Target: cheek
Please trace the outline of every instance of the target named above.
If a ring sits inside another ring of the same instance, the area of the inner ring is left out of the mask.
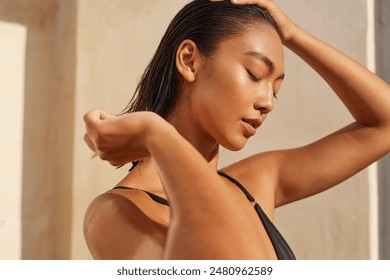
[[[205,126],[209,126],[223,130],[234,122],[242,118],[244,113],[246,112],[251,104],[250,97],[248,93],[248,82],[244,72],[239,66],[233,67],[227,63],[224,63],[207,66],[195,82],[192,92],[191,110],[199,121]]]
[[[245,101],[245,94],[247,86],[245,83],[245,77],[242,70],[238,67],[234,67],[226,65],[221,65],[220,67],[215,69],[215,70],[208,78],[210,88],[209,88],[211,95],[218,100],[220,105],[224,104],[229,107],[237,107],[241,103]]]
[[[229,87],[227,84],[228,79],[223,74],[216,70],[209,68],[203,72],[198,78],[192,92],[193,98],[194,110],[199,111],[199,110],[204,111],[217,112],[223,110],[229,103],[229,95],[228,91]]]

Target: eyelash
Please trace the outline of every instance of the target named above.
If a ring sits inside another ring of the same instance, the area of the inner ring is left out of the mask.
[[[254,75],[247,69],[246,70],[247,72],[249,77],[253,82],[257,83],[258,82],[262,80],[260,79],[259,79]],[[277,100],[278,100],[278,98],[276,93],[273,93],[274,99]]]
[[[258,82],[262,80],[260,79],[259,79],[254,75],[247,69],[246,68],[247,74],[248,72],[249,78],[254,82]]]

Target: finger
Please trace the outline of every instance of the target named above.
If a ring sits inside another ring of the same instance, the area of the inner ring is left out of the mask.
[[[92,125],[99,122],[101,120],[105,120],[113,117],[115,116],[103,110],[99,109],[95,109],[90,111],[84,115],[84,121],[88,127],[88,125]]]
[[[232,0],[230,1],[234,4],[241,5],[256,5],[261,8],[267,8],[275,1],[271,0]]]
[[[89,136],[90,140],[94,141],[97,133],[102,132],[102,126],[103,122],[107,120],[116,117],[100,109],[95,109],[91,111],[84,115],[84,119],[86,132]]]
[[[142,160],[146,158],[145,155],[140,155],[137,157],[138,156],[134,156],[134,160],[129,160],[129,157],[127,156],[119,156],[114,159],[112,159],[106,160],[110,163],[109,164],[115,167],[120,167],[127,164],[135,161]]]
[[[271,7],[272,4],[275,4],[274,0],[231,0],[229,1],[233,4],[238,5],[255,5],[259,7],[268,11]],[[215,2],[215,3],[219,2],[228,1],[230,0],[209,0],[211,2]]]
[[[100,118],[100,120],[105,120],[110,118],[115,117],[115,116],[103,110],[99,110]]]
[[[97,150],[95,145],[91,139],[88,135],[89,134],[85,134],[84,136],[84,140],[87,145],[91,151],[92,150],[96,155],[96,150]]]
[[[93,126],[98,122],[100,118],[100,114],[98,109],[97,109],[90,111],[84,115],[84,121],[87,127]]]

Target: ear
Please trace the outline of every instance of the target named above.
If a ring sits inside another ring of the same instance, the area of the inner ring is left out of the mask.
[[[195,81],[196,76],[202,64],[202,60],[196,45],[192,40],[186,39],[180,45],[177,50],[176,55],[176,65],[177,69],[185,81],[190,82]]]

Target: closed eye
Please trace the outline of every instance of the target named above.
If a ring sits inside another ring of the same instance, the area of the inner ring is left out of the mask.
[[[247,69],[245,70],[247,71],[249,78],[254,82],[258,82],[262,80],[258,78]],[[278,100],[277,93],[274,92],[273,95],[276,100]]]
[[[258,78],[247,69],[245,70],[247,71],[249,78],[254,82],[258,82],[262,80]]]

